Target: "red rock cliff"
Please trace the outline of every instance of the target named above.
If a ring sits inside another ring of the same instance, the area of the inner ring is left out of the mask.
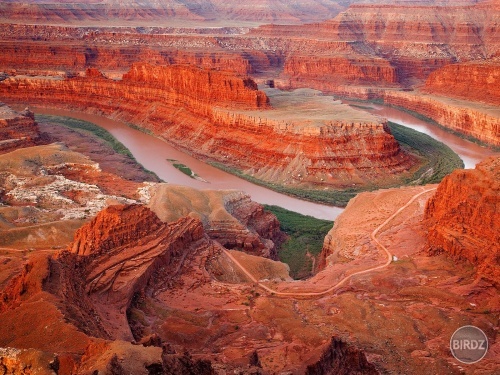
[[[199,220],[192,218],[182,218],[172,223],[162,223],[154,213],[146,207],[138,205],[129,206],[111,206],[102,211],[90,222],[82,227],[76,234],[72,252],[80,256],[77,261],[78,267],[82,272],[86,292],[100,314],[107,331],[111,336],[126,339],[132,336],[124,312],[129,306],[135,293],[144,290],[148,286],[159,285],[176,276],[182,267],[185,259],[191,252],[209,251],[214,247],[208,239]],[[111,307],[122,313],[113,318],[104,313]],[[155,280],[150,280],[155,273]],[[106,304],[101,303],[105,300]]]
[[[445,65],[458,61],[498,59],[500,48],[497,36],[499,9],[491,5],[459,6],[455,1],[453,6],[401,5],[360,4],[354,5],[331,20],[322,23],[297,26],[263,26],[254,33],[271,38],[274,35],[295,35],[285,62],[284,79],[289,79],[292,87],[311,87],[334,91],[340,79],[360,83],[371,83],[378,86],[397,83],[405,85],[412,85],[425,78],[433,71]],[[309,43],[301,49],[295,49],[304,39]],[[347,56],[345,50],[348,46],[351,50]]]
[[[477,165],[475,170],[459,170],[452,173],[441,182],[435,195],[428,201],[425,214],[429,230],[428,237],[430,252],[434,253],[445,252],[455,259],[469,262],[476,267],[478,275],[491,280],[498,284],[500,279],[500,157],[492,157]]]
[[[471,102],[467,100],[455,100],[444,96],[432,95],[425,95],[419,93],[388,91],[380,95],[387,103],[405,108],[423,115],[433,120],[447,128],[451,129],[493,145],[500,145],[500,120],[497,107],[495,106]]]
[[[27,109],[21,113],[13,110],[5,104],[0,103],[0,154],[10,152],[18,148],[33,146],[39,138],[39,134],[37,125],[34,119],[34,114]]]
[[[373,58],[362,56],[357,57],[347,56],[303,56],[295,55],[286,60],[284,67],[284,72],[289,78],[289,83],[291,87],[296,87],[307,86],[310,81],[314,81],[314,87],[327,89],[336,84],[348,82],[359,84],[369,84],[367,83],[390,85],[398,82],[397,69],[386,60],[381,58]]]
[[[468,100],[479,101],[495,105],[500,105],[500,63],[469,63],[448,65],[431,73],[425,83],[425,91]]]

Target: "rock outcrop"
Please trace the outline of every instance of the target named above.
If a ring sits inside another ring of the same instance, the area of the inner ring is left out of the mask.
[[[171,224],[162,223],[154,213],[144,206],[133,205],[129,206],[111,206],[104,210],[76,233],[71,251],[78,256],[77,267],[81,269],[85,290],[101,315],[101,320],[112,337],[131,340],[132,336],[124,313],[131,303],[134,295],[149,286],[154,289],[166,284],[175,277],[182,268],[184,262],[192,252],[215,251],[216,247],[208,241],[200,221],[193,218],[183,218]],[[122,314],[108,316],[105,312],[111,310]],[[100,301],[107,301],[104,307]]]
[[[316,92],[282,93],[276,90],[266,93],[258,90],[254,80],[229,73],[184,66],[154,66],[146,64],[136,64],[118,81],[105,78],[92,69],[87,71],[87,76],[62,80],[21,78],[10,78],[0,82],[0,93],[12,100],[97,112],[136,124],[151,130],[175,145],[199,156],[238,168],[255,177],[268,181],[309,187],[326,186],[342,187],[354,184],[391,183],[413,166],[415,161],[401,150],[382,119],[332,101]],[[273,110],[269,109],[269,94],[273,97]],[[390,180],[380,178],[382,173],[390,173]]]
[[[35,145],[40,138],[39,131],[32,112],[27,109],[22,112],[18,112],[13,110],[5,104],[0,103],[0,154],[7,153],[16,149]]]
[[[364,353],[355,347],[344,342],[340,339],[336,337],[333,337],[320,359],[316,364],[308,366],[306,373],[306,375],[352,375],[356,374],[371,375],[375,375],[379,374],[374,365],[368,362]]]
[[[450,255],[453,259],[470,262],[476,268],[478,276],[491,280],[498,285],[500,281],[500,213],[498,209],[500,205],[500,158],[492,157],[477,165],[475,170],[463,170],[455,171],[441,182],[436,193],[429,201],[426,208],[425,217],[428,222],[429,234],[428,232],[429,252],[433,254],[444,252]]]
[[[313,87],[328,90],[336,85],[344,83],[359,84],[370,84],[387,86],[396,85],[399,80],[397,69],[388,61],[382,58],[372,58],[360,55],[357,57],[351,55],[341,56],[323,56],[319,55],[307,56],[294,55],[287,59],[284,65],[284,73],[287,78],[286,85],[293,87]]]
[[[166,184],[158,184],[150,189],[151,200],[148,205],[165,223],[177,220],[184,216],[191,216],[200,219],[206,232],[210,238],[217,241],[226,248],[240,250],[247,253],[276,260],[278,256],[277,249],[284,239],[285,235],[280,229],[280,224],[274,215],[264,210],[263,206],[251,200],[249,195],[239,191],[197,190],[189,187]]]
[[[424,89],[426,92],[469,100],[482,102],[498,106],[500,105],[500,64],[483,62],[479,63],[472,63],[454,64],[448,65],[435,71],[427,78]]]

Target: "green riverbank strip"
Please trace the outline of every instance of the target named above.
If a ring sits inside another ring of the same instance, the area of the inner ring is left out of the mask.
[[[331,189],[327,191],[323,190],[304,189],[286,186],[262,180],[246,174],[236,168],[230,167],[218,162],[209,162],[209,164],[224,171],[235,175],[252,183],[269,189],[274,191],[301,199],[317,203],[322,203],[334,206],[344,207],[348,202],[352,198],[361,191],[356,189],[336,190]]]
[[[68,117],[61,116],[43,115],[36,114],[36,121],[43,121],[60,125],[80,132],[81,133],[97,137],[104,141],[117,153],[125,156],[141,167],[142,170],[160,181],[162,180],[153,172],[145,168],[139,163],[137,161],[129,149],[120,142],[110,133],[106,130],[92,123],[86,121]]]
[[[410,176],[409,176],[398,185],[387,186],[383,186],[383,188],[395,187],[403,185],[423,185],[431,183],[438,183],[447,175],[456,169],[463,168],[464,164],[458,155],[445,144],[425,134],[404,126],[393,123],[388,124],[395,138],[407,152],[417,155],[421,160],[421,166]],[[365,191],[379,190],[380,186],[373,186],[362,189],[350,188],[343,190],[332,189],[324,190],[303,189],[295,187],[291,187],[265,181],[246,174],[239,170],[216,162],[209,163],[216,167],[253,183],[287,195],[314,202],[342,207],[346,206],[350,199],[359,193]]]
[[[288,235],[288,239],[280,246],[279,257],[280,261],[288,264],[290,268],[290,276],[296,279],[302,279],[311,276],[313,271],[313,264],[317,259],[322,249],[325,236],[333,226],[332,221],[318,219],[313,217],[304,215],[276,206],[264,205],[265,209],[275,214],[280,223],[280,229]]]
[[[402,148],[411,153],[415,153],[422,158],[423,164],[413,175],[404,182],[409,185],[422,185],[434,183],[438,183],[447,175],[456,169],[464,168],[464,163],[460,158],[450,147],[439,141],[425,134],[395,123],[389,121],[388,125],[395,138],[400,144]]]

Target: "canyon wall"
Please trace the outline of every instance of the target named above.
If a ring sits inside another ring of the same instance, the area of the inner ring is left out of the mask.
[[[253,80],[223,72],[184,66],[154,66],[146,64],[135,64],[122,80],[107,79],[95,70],[87,70],[87,76],[68,79],[8,78],[0,83],[0,95],[11,100],[95,112],[137,124],[192,153],[234,166],[264,180],[306,186],[330,185],[341,186],[354,183],[365,184],[369,181],[382,183],[381,172],[388,173],[395,179],[413,165],[414,161],[400,149],[383,120],[352,109],[354,117],[367,119],[353,120],[350,115],[338,117],[333,111],[332,120],[322,119],[316,123],[306,116],[303,120],[294,120],[293,109],[281,110],[269,109],[269,100],[265,93],[258,90]],[[385,184],[391,180],[384,175]],[[345,105],[340,113],[347,110]]]
[[[483,105],[463,100],[450,99],[444,96],[428,95],[421,93],[386,91],[382,96],[384,101],[389,104],[402,107],[415,112],[433,120],[447,128],[472,137],[492,145],[500,146],[500,118],[497,107],[490,105]]]
[[[325,87],[325,82],[343,80],[380,86],[402,85],[406,87],[422,81],[433,71],[449,63],[498,59],[500,55],[500,45],[497,37],[500,8],[492,3],[458,2],[414,2],[403,5],[389,5],[371,4],[354,5],[327,21],[303,25],[265,25],[258,28],[256,23],[246,27],[224,26],[210,27],[188,22],[171,26],[134,25],[132,13],[122,27],[102,26],[102,19],[96,19],[98,28],[71,22],[65,24],[63,18],[72,16],[64,12],[57,17],[58,22],[48,17],[47,24],[26,24],[21,17],[13,17],[0,25],[1,47],[7,52],[0,57],[0,69],[57,69],[70,72],[91,67],[109,70],[124,70],[140,60],[158,64],[189,63],[201,66],[244,73],[263,73],[269,78],[276,78],[285,70],[282,79],[290,79],[293,87]],[[79,15],[81,20],[94,18],[90,13]],[[258,14],[269,5],[260,4]],[[308,14],[313,11],[314,5],[308,4]],[[239,9],[244,13],[250,10],[240,5]],[[277,6],[286,14],[283,3]],[[27,9],[16,7],[21,14]]]
[[[423,90],[427,92],[452,97],[482,102],[498,106],[500,105],[500,63],[474,62],[469,63],[457,64],[448,65],[433,72],[427,79]]]
[[[444,252],[458,261],[467,261],[474,265],[478,275],[492,281],[498,285],[500,281],[500,213],[498,209],[500,205],[500,158],[492,157],[477,165],[474,170],[459,170],[446,177],[440,184],[436,193],[427,203],[425,215],[428,225],[428,233],[429,253],[434,254]]]
[[[366,83],[389,85],[398,83],[398,76],[396,68],[390,64],[387,60],[380,58],[371,58],[363,56],[356,57],[348,56],[304,56],[294,55],[287,59],[284,65],[284,74],[288,77],[290,87],[307,87],[311,80],[315,82],[313,86],[318,87],[323,80],[323,86],[348,82],[356,84],[368,84]]]
[[[19,148],[33,146],[40,138],[40,136],[37,124],[34,119],[34,114],[27,109],[22,112],[18,112],[13,110],[5,104],[0,102],[0,154],[7,153]]]
[[[368,82],[376,86],[390,85],[396,82],[404,86],[411,86],[424,79],[433,71],[453,62],[462,61],[498,59],[500,55],[500,45],[496,37],[500,12],[494,5],[456,6],[388,5],[353,5],[333,19],[322,23],[298,26],[263,26],[255,32],[270,37],[273,33],[280,35],[294,35],[300,39],[309,39],[311,48],[316,44],[324,46],[314,54],[303,54],[299,58],[300,52],[289,53],[285,62],[284,79],[290,79],[291,87],[312,87],[332,91],[339,82],[347,78],[350,82],[364,83]],[[348,43],[359,58],[350,59],[351,53],[347,55],[335,45],[333,41]],[[331,41],[331,46],[325,46],[325,41]],[[356,73],[350,78],[350,73]]]

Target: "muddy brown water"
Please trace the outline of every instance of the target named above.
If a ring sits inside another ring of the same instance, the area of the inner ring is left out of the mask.
[[[175,148],[166,142],[156,137],[141,132],[128,126],[124,123],[112,120],[105,117],[78,112],[55,109],[37,108],[36,113],[71,117],[91,122],[107,130],[130,150],[138,162],[148,169],[156,173],[160,178],[169,183],[188,186],[199,189],[233,189],[245,191],[258,203],[277,205],[296,212],[322,219],[333,220],[342,212],[342,208],[310,202],[284,195],[254,184],[211,166]],[[495,154],[492,150],[463,139],[448,132],[433,124],[428,123],[398,109],[381,105],[369,104],[368,112],[384,117],[391,121],[424,133],[446,144],[456,152],[464,162],[466,168],[473,168],[478,162],[491,155]],[[168,159],[173,159],[187,166],[205,181],[193,179],[176,169]]]
[[[93,123],[107,130],[131,152],[139,163],[149,170],[153,171],[164,181],[173,184],[188,186],[199,189],[223,190],[232,189],[244,191],[249,194],[254,201],[264,204],[277,205],[296,212],[322,219],[334,220],[344,209],[306,201],[288,196],[254,184],[211,166],[175,148],[166,142],[156,137],[141,132],[128,126],[124,123],[112,120],[105,117],[78,112],[55,109],[39,108],[34,108],[35,113],[76,118]],[[191,178],[174,167],[169,159],[174,159],[187,166],[206,182]]]

